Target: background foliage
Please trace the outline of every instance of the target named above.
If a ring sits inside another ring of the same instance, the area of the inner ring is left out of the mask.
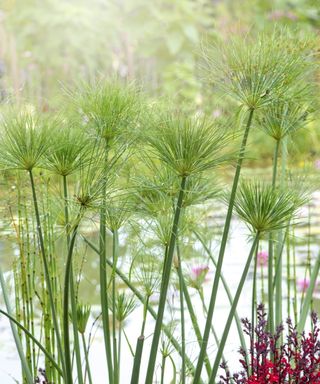
[[[45,111],[59,106],[62,87],[67,87],[79,81],[93,78],[114,76],[141,84],[151,97],[161,97],[165,100],[171,100],[190,111],[205,110],[217,117],[225,117],[230,111],[230,104],[227,112],[220,96],[215,94],[211,84],[205,84],[201,61],[201,45],[214,43],[219,37],[228,40],[231,33],[245,34],[273,28],[275,24],[285,25],[298,35],[311,35],[319,46],[318,34],[320,23],[320,12],[317,0],[241,0],[155,0],[151,2],[145,0],[40,0],[0,0],[0,85],[2,101],[19,102],[23,100],[39,105]],[[305,160],[314,162],[320,154],[320,137],[317,131],[317,120],[308,125],[308,135],[304,130],[299,134],[290,148],[296,161]],[[257,152],[265,159],[270,159],[270,147],[265,141],[261,144],[261,133],[257,131],[252,140],[251,150],[253,158]]]

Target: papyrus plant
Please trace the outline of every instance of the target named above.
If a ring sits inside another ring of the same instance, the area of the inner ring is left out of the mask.
[[[308,123],[311,109],[310,102],[312,95],[310,87],[304,86],[304,89],[299,92],[295,89],[293,95],[286,95],[286,98],[280,100],[276,99],[262,113],[260,118],[258,118],[258,127],[264,131],[269,136],[275,140],[274,151],[272,177],[272,184],[275,189],[277,182],[277,174],[280,151],[282,152],[282,161],[280,183],[281,187],[284,183],[286,169],[287,147],[287,139],[292,138],[298,130],[305,127]],[[274,332],[274,323],[278,324],[282,318],[282,257],[281,246],[277,247],[276,251],[277,267],[275,283],[276,281],[275,320],[274,317],[274,291],[273,287],[274,281],[274,267],[273,262],[274,246],[272,236],[270,236],[269,243],[268,274],[268,295],[269,323],[270,331]],[[279,231],[278,236],[279,245],[286,239]]]
[[[230,132],[221,130],[206,118],[188,118],[180,114],[171,114],[173,115],[163,116],[152,133],[146,137],[150,148],[150,154],[173,170],[176,175],[180,177],[180,186],[177,201],[174,210],[174,214],[169,243],[166,252],[162,277],[158,310],[148,366],[146,379],[146,383],[151,384],[153,377],[162,325],[167,293],[169,284],[172,264],[178,231],[181,211],[183,204],[185,189],[188,178],[213,168],[225,162],[230,158],[223,153],[224,149],[230,141]]]
[[[268,106],[276,98],[281,98],[303,78],[307,62],[304,55],[306,43],[291,38],[288,31],[277,29],[271,34],[262,33],[256,38],[249,34],[244,37],[234,38],[226,42],[218,44],[205,50],[204,54],[209,80],[213,81],[223,92],[237,103],[242,111],[247,117],[241,144],[226,217],[212,290],[203,338],[203,342],[198,361],[193,384],[197,384],[200,380],[204,357],[208,342],[220,277],[232,215],[233,207],[249,134],[256,111]]]
[[[215,359],[209,384],[214,384],[225,344],[228,336],[232,321],[250,266],[252,260],[258,247],[261,236],[287,227],[290,221],[293,221],[298,210],[307,200],[307,196],[292,189],[274,189],[272,185],[266,184],[259,182],[244,181],[240,186],[234,204],[235,210],[240,219],[244,221],[251,231],[253,238],[253,243],[237,288],[220,343]]]
[[[63,369],[65,379],[67,378],[67,374],[58,321],[50,276],[48,261],[43,235],[34,176],[34,169],[43,166],[45,153],[50,150],[51,140],[51,123],[47,120],[41,117],[34,111],[24,110],[15,114],[11,113],[3,117],[2,122],[2,129],[1,152],[0,159],[2,168],[7,169],[14,169],[28,172],[29,176],[37,227],[38,239],[43,263],[46,286],[48,293],[55,335],[57,341],[58,351]]]
[[[107,292],[107,288],[108,284],[106,271],[107,267],[106,256],[106,234],[107,176],[109,165],[115,158],[119,158],[123,152],[125,148],[129,146],[139,130],[139,120],[141,99],[138,90],[130,84],[126,86],[116,81],[101,80],[89,83],[84,83],[78,86],[76,90],[69,92],[72,101],[74,114],[80,114],[80,119],[84,128],[93,137],[101,148],[103,153],[103,157],[101,165],[105,172],[105,184],[102,191],[102,200],[100,208],[100,232],[99,236],[100,262],[100,299],[101,303],[105,350],[108,368],[108,375],[110,384],[118,384],[118,375],[112,357],[115,359],[116,355],[115,345],[112,355],[111,336],[109,324],[109,306]],[[113,273],[111,279],[114,281],[115,277]]]

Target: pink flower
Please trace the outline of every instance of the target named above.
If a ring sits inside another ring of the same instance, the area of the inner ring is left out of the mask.
[[[189,282],[191,286],[197,289],[201,289],[200,288],[204,282],[208,280],[207,278],[208,270],[209,272],[209,267],[206,265],[200,265],[198,266],[194,266],[191,268],[190,279],[189,277]]]
[[[262,267],[267,265],[268,259],[268,252],[263,250],[263,251],[258,252],[257,257],[257,264]]]
[[[304,279],[298,279],[297,282],[297,286],[299,290],[304,292],[309,287],[310,283],[310,279],[306,278],[302,278]]]
[[[316,159],[318,160],[315,160],[314,165],[314,167],[318,170],[320,170],[320,159]]]
[[[209,270],[209,267],[207,266],[193,266],[191,269],[191,273],[195,279],[198,278],[204,274],[205,276]]]

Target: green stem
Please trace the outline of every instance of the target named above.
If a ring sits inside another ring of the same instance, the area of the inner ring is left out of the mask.
[[[201,348],[202,342],[202,337],[199,325],[198,324],[197,318],[195,314],[194,310],[188,290],[187,286],[185,282],[184,277],[182,281],[182,286],[184,295],[188,310],[189,314],[197,339],[200,348]],[[210,376],[211,372],[211,368],[209,359],[207,353],[205,356],[205,365],[208,376]]]
[[[0,313],[7,317],[7,318],[15,324],[16,324],[18,328],[22,330],[22,332],[24,332],[28,338],[32,340],[35,345],[41,350],[50,361],[51,363],[55,368],[61,377],[63,377],[63,372],[59,366],[55,361],[55,359],[43,346],[32,334],[31,332],[30,332],[12,316],[8,313],[0,309]]]
[[[83,384],[82,365],[81,360],[80,345],[78,333],[77,314],[77,308],[75,290],[74,279],[73,266],[71,261],[70,280],[70,288],[71,310],[71,314],[73,330],[74,343],[74,347],[76,358],[77,370],[78,380],[79,384]],[[67,243],[67,247],[69,250],[70,242],[70,225],[69,221],[68,198],[68,194],[67,177],[63,174],[63,186],[64,200],[65,222]]]
[[[216,356],[213,367],[211,376],[208,384],[214,384],[220,363],[222,355],[227,339],[230,329],[236,308],[238,304],[243,287],[249,270],[252,259],[258,246],[260,233],[257,231],[249,254],[239,283],[237,289],[229,314],[220,343]]]
[[[108,372],[109,384],[113,384],[114,376],[113,376],[112,353],[110,333],[109,316],[109,302],[107,292],[107,286],[106,263],[106,181],[104,181],[103,190],[103,199],[100,212],[100,222],[99,245],[99,263],[100,285],[100,297],[102,316],[102,320],[104,340],[105,351],[107,360]],[[106,143],[105,166],[107,168],[108,156],[108,149]]]
[[[256,285],[257,277],[257,260],[258,246],[256,249],[256,253],[254,261],[253,280],[252,292],[251,315],[251,325],[252,329],[251,334],[251,341],[253,347],[255,340],[255,322],[256,318],[257,298],[257,283]],[[251,366],[253,369],[254,365],[254,361],[253,363],[254,356],[252,354],[251,359]]]
[[[83,332],[82,335],[82,340],[85,357],[86,365],[86,372],[88,372],[88,374],[89,384],[93,384],[91,372],[89,360],[88,350],[86,345],[85,336]]]
[[[287,236],[286,244],[287,264],[286,268],[287,272],[287,315],[289,319],[291,316],[291,307],[290,303],[291,297],[291,262],[290,243],[289,236]]]
[[[314,266],[312,272],[310,280],[310,283],[307,289],[305,297],[302,304],[301,312],[299,321],[297,326],[297,330],[298,334],[301,334],[304,329],[308,313],[310,309],[310,305],[312,301],[314,291],[320,267],[320,253],[319,253]]]
[[[275,278],[276,284],[276,318],[275,316],[276,325],[279,325],[282,321],[282,293],[283,261],[283,247],[279,244],[281,244],[281,238],[284,242],[287,235],[283,235],[281,229],[278,234],[278,244],[277,251],[278,267]],[[287,137],[284,137],[281,141],[281,169],[280,186],[284,188],[287,159]]]
[[[121,356],[121,338],[122,328],[122,324],[120,321],[118,331],[118,347],[117,358],[118,356],[117,363],[118,363],[117,374],[118,383],[120,383],[120,376]]]
[[[138,384],[139,380],[140,370],[141,364],[141,360],[143,349],[144,342],[145,338],[144,333],[146,323],[147,313],[149,302],[150,296],[147,296],[147,297],[143,306],[143,318],[140,336],[138,338],[136,346],[136,350],[134,356],[134,361],[131,379],[131,384]]]
[[[203,289],[202,286],[199,290],[198,288],[198,292],[202,305],[205,316],[207,316],[208,310],[205,301],[204,296]],[[213,325],[211,323],[211,328],[212,334],[213,334],[217,349],[219,348],[220,342],[217,334]],[[222,356],[222,361],[224,362],[226,361],[223,355]],[[209,376],[210,378],[210,375]]]
[[[144,338],[144,335],[142,335],[138,337],[135,353],[134,357],[134,361],[131,379],[131,384],[138,384],[139,382],[139,378],[141,363],[142,354],[145,336]]]
[[[210,331],[218,290],[224,256],[229,232],[235,198],[239,180],[243,160],[248,137],[252,121],[254,110],[250,109],[248,118],[240,149],[231,193],[224,228],[218,259],[214,281],[208,310],[208,316],[206,321],[204,333],[202,338],[203,342],[198,359],[193,383],[198,384],[199,382],[209,339]]]
[[[161,379],[160,383],[163,384],[164,384],[164,379],[165,369],[166,357],[167,357],[164,353],[162,356],[161,371]]]
[[[16,328],[14,324],[17,323],[13,319],[11,315],[12,313],[9,296],[8,294],[6,285],[1,267],[0,268],[0,283],[4,300],[8,314],[8,316],[4,311],[0,311],[10,319],[10,324],[12,332],[22,367],[23,375],[25,375],[26,380],[28,384],[33,384],[33,380],[31,372],[26,358],[24,353],[22,344],[20,339]]]
[[[242,326],[242,324],[238,314],[236,310],[235,312],[235,320],[238,332],[240,343],[242,348],[245,352],[246,360],[247,364],[249,363],[247,360],[248,353],[247,352],[247,348],[243,331]],[[202,238],[198,232],[194,231],[194,233],[199,241],[200,241],[205,250],[209,257],[216,269],[217,263],[213,256],[211,251],[205,243],[204,239]],[[228,300],[231,306],[233,302],[233,298],[230,289],[224,276],[221,271],[220,276],[220,278],[228,298]]]
[[[268,330],[274,335],[274,326],[275,328],[274,321],[275,321],[274,316],[274,297],[273,288],[274,280],[273,282],[274,267],[273,242],[273,238],[271,232],[269,236],[268,247]],[[277,169],[279,152],[280,142],[281,141],[277,140],[275,146],[273,162],[272,183],[274,189],[276,185]]]
[[[73,230],[72,236],[70,242],[66,264],[65,273],[64,283],[63,302],[63,319],[64,341],[65,360],[66,368],[66,372],[67,376],[66,379],[67,383],[73,383],[72,374],[72,369],[70,349],[69,321],[69,295],[70,279],[73,251],[77,234],[79,223],[79,218],[77,218],[77,222]]]
[[[186,375],[185,350],[186,352],[185,343],[185,321],[184,310],[183,289],[183,275],[181,263],[181,258],[179,246],[177,241],[177,248],[176,246],[177,252],[178,264],[177,269],[179,280],[179,284],[180,306],[180,314],[181,336],[182,362],[181,369],[181,384],[185,384],[186,380]]]
[[[144,297],[128,278],[120,269],[116,268],[116,273],[128,288],[129,288],[142,304],[145,304],[145,299]],[[170,330],[169,327],[162,323],[162,329],[165,334],[170,341],[172,345],[181,357],[182,351],[179,342],[175,339]],[[157,314],[153,308],[149,304],[146,306],[148,311],[155,320],[157,319]],[[192,362],[188,356],[186,356],[186,363],[190,371],[194,373],[194,366]],[[98,255],[100,250],[91,242],[87,239],[85,237],[84,240]],[[113,264],[111,260],[106,259],[106,263],[112,268]]]
[[[156,360],[157,353],[161,331],[166,300],[169,283],[172,264],[178,230],[181,209],[182,205],[185,186],[187,177],[183,176],[181,180],[181,184],[176,208],[173,223],[169,246],[167,256],[165,262],[162,278],[159,302],[158,310],[153,338],[151,348],[145,384],[152,384]]]
[[[44,270],[44,275],[47,289],[48,293],[53,322],[53,326],[55,331],[59,355],[63,368],[64,374],[64,378],[67,379],[67,374],[65,364],[64,356],[58,322],[55,307],[55,301],[53,295],[51,284],[50,275],[44,243],[41,224],[39,211],[37,198],[32,170],[28,170],[29,174],[32,191],[33,200],[36,219],[37,226],[37,230],[42,258]]]
[[[111,281],[112,285],[112,321],[113,343],[113,356],[114,380],[114,384],[119,384],[119,360],[120,356],[117,355],[117,348],[116,325],[116,282],[115,275],[116,275],[115,271],[117,266],[118,252],[118,234],[117,230],[113,230],[112,233],[113,234],[112,239],[112,263],[113,261]]]

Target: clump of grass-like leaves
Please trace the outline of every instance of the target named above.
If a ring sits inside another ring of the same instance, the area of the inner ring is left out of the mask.
[[[74,121],[62,119],[57,120],[53,131],[52,132],[52,137],[50,149],[45,154],[45,167],[56,174],[63,176],[68,176],[78,171],[82,168],[89,164],[91,155],[93,150],[91,141],[88,138]]]
[[[249,226],[252,231],[261,233],[273,231],[281,229],[287,226],[290,220],[292,220],[300,207],[308,201],[307,196],[293,189],[281,188],[275,188],[271,185],[256,181],[243,181],[240,186],[235,201],[235,210],[238,216]]]
[[[51,144],[50,138],[51,136],[51,127],[48,121],[43,118],[35,112],[29,111],[22,111],[15,114],[11,113],[3,117],[2,124],[2,137],[1,144],[0,159],[2,166],[8,169],[17,169],[31,171],[33,168],[38,167],[43,164],[43,158],[49,149]]]
[[[308,121],[307,119],[308,115],[308,107],[304,105],[299,104],[294,101],[290,100],[278,100],[269,105],[267,111],[265,111],[260,119],[258,119],[259,124],[259,128],[263,130],[269,136],[278,141],[282,140],[285,136],[294,134],[298,130],[304,127]]]
[[[157,125],[155,130],[152,135],[148,135],[146,139],[150,147],[151,153],[180,176],[188,176],[203,172],[220,165],[231,158],[222,153],[223,149],[230,143],[231,136],[230,132],[224,130],[206,117],[186,117],[180,114],[173,114],[162,118]]]
[[[106,141],[108,144],[118,136],[124,134],[130,135],[137,124],[139,115],[141,110],[141,98],[137,89],[132,85],[126,85],[122,84],[118,81],[107,80],[103,80],[86,83],[81,84],[75,91],[70,92],[71,99],[75,105],[79,110],[85,124],[94,131],[96,135]]]
[[[251,110],[255,110],[267,105],[275,99],[284,96],[290,88],[294,87],[299,80],[305,73],[309,63],[306,58],[309,54],[308,50],[309,44],[307,40],[296,39],[290,36],[289,31],[276,28],[273,33],[261,33],[257,38],[250,35],[233,37],[230,41],[215,45],[205,51],[205,58],[209,77],[229,95],[236,100],[243,106]]]
[[[247,224],[254,234],[254,240],[236,292],[224,331],[220,343],[209,382],[210,384],[214,384],[225,344],[228,336],[232,321],[243,287],[253,257],[258,247],[260,238],[262,234],[287,227],[294,218],[297,211],[307,200],[306,194],[290,189],[285,189],[275,188],[271,185],[265,184],[258,181],[243,181],[240,186],[234,204],[235,211],[242,220]]]

